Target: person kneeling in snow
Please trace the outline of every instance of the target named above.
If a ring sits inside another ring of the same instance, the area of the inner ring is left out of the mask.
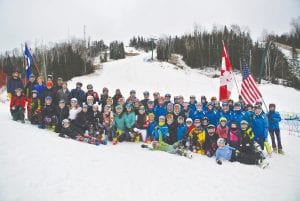
[[[14,121],[22,120],[20,121],[23,123],[25,123],[25,119],[24,121],[25,116],[24,116],[26,100],[25,96],[22,94],[22,90],[21,88],[17,88],[16,90],[15,88],[15,94],[17,95],[13,95],[11,99],[10,106],[11,115],[12,115]]]
[[[162,132],[159,130],[158,129],[159,139],[158,141],[152,141],[151,145],[146,144],[142,144],[141,147],[143,148],[147,148],[150,150],[155,150],[164,151],[173,154],[175,154],[187,157],[188,158],[192,158],[192,154],[189,150],[185,149],[181,142],[180,141],[173,144],[174,145],[169,145],[169,144],[163,141]]]

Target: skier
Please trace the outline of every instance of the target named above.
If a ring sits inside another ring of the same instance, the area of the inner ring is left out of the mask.
[[[134,110],[133,112],[133,108],[132,104],[126,104],[126,110],[124,114],[126,129],[126,140],[130,141],[131,139],[130,133],[133,133],[133,129],[135,125],[136,117]]]
[[[93,101],[94,104],[99,102],[99,96],[97,92],[93,90],[93,86],[92,84],[88,84],[87,86],[87,90],[88,90],[85,95],[85,99],[86,101],[88,96],[93,96],[94,100]]]
[[[31,93],[34,87],[35,84],[36,86],[37,82],[35,80],[35,75],[33,74],[31,74],[27,83],[26,83],[24,91],[25,91],[25,95],[28,101],[29,98],[31,98],[32,93]]]
[[[277,147],[278,149],[278,153],[280,154],[284,154],[283,150],[282,149],[281,139],[279,123],[281,121],[281,117],[279,113],[280,112],[275,111],[276,106],[274,103],[270,103],[272,104],[269,104],[269,111],[267,115],[269,123],[269,132],[271,137],[272,143],[273,152],[277,153]],[[277,145],[276,147],[275,137],[276,135]]]
[[[42,107],[40,99],[38,97],[38,92],[36,90],[32,90],[31,92],[32,94],[30,98],[28,99],[29,111],[28,117],[31,122],[31,124],[37,124],[41,122],[41,111]]]
[[[177,124],[178,124],[174,119],[172,114],[168,114],[166,118],[167,120],[167,124],[169,132],[169,134],[166,139],[166,142],[169,144],[175,144],[173,143],[177,142]]]
[[[255,135],[254,140],[260,145],[262,150],[264,150],[264,144],[267,139],[268,133],[268,120],[266,116],[262,111],[261,105],[260,104],[256,104],[258,105],[255,105],[254,114],[252,121],[252,129]]]
[[[48,96],[45,99],[45,105],[41,112],[42,120],[41,125],[40,123],[39,128],[43,128],[42,129],[46,128],[51,130],[54,131],[56,126],[55,125],[57,124],[56,109],[52,101],[52,97]]]
[[[148,109],[148,101],[150,100],[149,97],[149,91],[144,91],[143,94],[144,98],[145,99],[141,100],[141,104],[146,108],[146,112]]]
[[[22,91],[24,90],[24,86],[20,78],[19,79],[19,74],[18,70],[13,70],[12,73],[12,75],[10,79],[8,80],[7,85],[7,93],[9,98],[10,98],[14,95],[16,95],[15,90],[18,89],[22,89]]]
[[[62,88],[57,91],[57,98],[55,99],[60,100],[64,100],[65,104],[68,105],[70,104],[70,98],[71,94],[68,88],[67,87],[67,82],[65,82],[62,84]]]
[[[242,106],[240,102],[235,102],[234,105],[234,111],[232,116],[232,120],[236,122],[238,126],[239,130],[240,128],[240,122],[243,120],[245,120],[245,114],[242,110]]]
[[[76,88],[72,89],[70,93],[70,97],[69,97],[70,99],[75,98],[78,100],[78,103],[81,107],[82,105],[82,103],[86,101],[85,98],[85,94],[83,90],[80,88],[82,88],[82,84],[81,82],[77,82],[76,84]]]
[[[200,119],[196,119],[195,118],[194,123],[195,128],[190,131],[189,135],[191,139],[192,143],[191,142],[192,150],[195,154],[196,153],[203,155],[205,154],[205,132],[201,126],[201,123]]]
[[[139,114],[136,117],[135,127],[134,131],[139,134],[140,134],[141,138],[142,141],[145,142],[147,137],[147,132],[148,122],[149,124],[146,113],[145,112],[145,108],[144,106],[140,106],[139,110]],[[139,140],[138,138],[137,143]]]
[[[112,125],[113,127],[112,132],[110,137],[108,138],[113,140],[113,144],[117,144],[118,140],[119,142],[123,142],[124,141],[126,136],[125,135],[125,120],[123,112],[123,107],[121,105],[117,105],[116,108],[116,113],[114,115],[114,120]]]
[[[40,75],[37,79],[37,83],[38,84],[34,85],[33,89],[37,91],[38,93],[38,98],[41,100],[42,96],[43,98],[43,93],[46,88],[46,87],[43,83],[43,79]],[[41,101],[42,105],[43,105],[44,101]]]
[[[16,88],[14,93],[11,94],[13,94],[11,98],[10,105],[10,111],[14,121],[16,121],[20,120],[22,122],[20,123],[25,123],[24,116],[26,100],[26,98],[22,93],[23,90],[20,88]]]
[[[153,113],[149,113],[148,116],[148,121],[149,121],[147,129],[147,140],[150,141],[148,140],[153,141],[155,138],[155,134],[154,132],[157,125],[156,120],[155,122],[155,117]]]
[[[217,133],[219,138],[223,138],[225,141],[225,143],[228,143],[228,139],[226,138],[228,138],[229,128],[227,124],[227,119],[225,117],[221,117],[219,121],[219,125],[217,127],[216,133]]]
[[[114,109],[118,104],[118,102],[120,98],[123,98],[123,96],[120,90],[121,89],[116,89],[115,94],[113,97],[113,103]]]
[[[234,162],[232,161],[235,161],[235,148],[231,147],[227,144],[226,146],[225,144],[225,140],[223,138],[219,138],[217,141],[218,149],[217,147],[216,156],[216,160],[217,164],[222,165],[222,160]]]
[[[232,121],[231,124],[228,135],[228,142],[230,146],[236,148],[234,149],[238,149],[239,146],[241,141],[240,131],[238,127],[238,125],[236,121]]]
[[[52,102],[55,106],[57,103],[56,99],[57,97],[57,93],[53,88],[53,82],[49,80],[46,83],[46,88],[43,92],[41,100],[43,106],[46,103],[44,102],[46,97],[49,97],[47,96],[51,97]]]
[[[215,125],[211,124],[209,126],[208,124],[207,130],[205,142],[205,154],[209,157],[210,157],[214,156],[217,149],[217,146],[218,134],[216,134],[216,132]]]
[[[219,117],[214,109],[213,103],[212,102],[208,102],[210,103],[207,103],[207,110],[205,114],[205,115],[208,119],[211,125],[212,124],[214,125],[217,126],[219,118]]]
[[[158,101],[158,105],[156,105],[154,109],[154,113],[157,123],[159,119],[157,119],[161,116],[166,116],[167,112],[167,110],[164,104],[164,97],[160,97]]]
[[[158,125],[155,129],[155,140],[158,140],[159,138],[159,133],[163,134],[162,135],[162,140],[166,141],[166,139],[169,135],[169,131],[167,125],[166,126],[166,121],[165,116],[160,116],[159,119]]]
[[[58,122],[56,127],[55,130],[56,133],[60,133],[62,126],[62,121],[67,118],[68,118],[69,114],[69,109],[66,105],[64,100],[63,99],[59,101],[59,104],[57,108],[56,107],[56,112],[57,120]]]

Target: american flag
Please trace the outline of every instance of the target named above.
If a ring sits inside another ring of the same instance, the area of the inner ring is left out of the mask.
[[[254,103],[262,98],[262,96],[258,88],[254,79],[251,74],[248,66],[246,62],[243,62],[243,66],[242,75],[243,79],[241,92],[242,98],[245,104],[254,104]]]

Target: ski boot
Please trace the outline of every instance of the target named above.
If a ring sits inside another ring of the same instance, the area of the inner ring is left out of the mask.
[[[140,136],[138,134],[135,139],[135,143],[139,143],[140,141]]]
[[[284,155],[285,154],[283,150],[282,149],[278,149],[278,154]]]
[[[277,147],[273,147],[273,153],[278,153]]]

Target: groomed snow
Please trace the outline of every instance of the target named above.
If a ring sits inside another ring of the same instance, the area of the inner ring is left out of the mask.
[[[269,159],[270,168],[264,170],[254,166],[226,162],[222,166],[216,165],[215,160],[204,156],[196,155],[191,159],[156,151],[150,151],[140,148],[140,144],[132,143],[123,143],[116,145],[96,146],[57,137],[54,133],[40,129],[27,123],[24,125],[11,120],[7,103],[0,103],[0,200],[9,201],[51,201],[55,200],[72,201],[82,200],[91,201],[107,200],[138,201],[158,201],[207,200],[280,201],[298,201],[300,196],[299,188],[300,182],[300,153],[298,149],[300,145],[300,138],[282,132],[282,139],[286,155],[275,155]],[[136,89],[140,98],[143,90],[166,92],[174,94],[182,94],[187,97],[191,94],[212,96],[217,94],[219,80],[206,77],[191,70],[187,71],[174,70],[174,66],[166,63],[144,62],[144,58],[150,54],[142,54],[137,56],[104,64],[103,71],[98,71],[92,75],[75,78],[70,82],[70,89],[79,80],[85,84],[92,83],[97,91],[101,90],[105,85],[111,89],[110,93],[119,87],[126,96],[130,89]],[[292,111],[299,111],[299,92],[292,89],[268,84],[260,87],[267,100],[276,102],[281,110]]]

